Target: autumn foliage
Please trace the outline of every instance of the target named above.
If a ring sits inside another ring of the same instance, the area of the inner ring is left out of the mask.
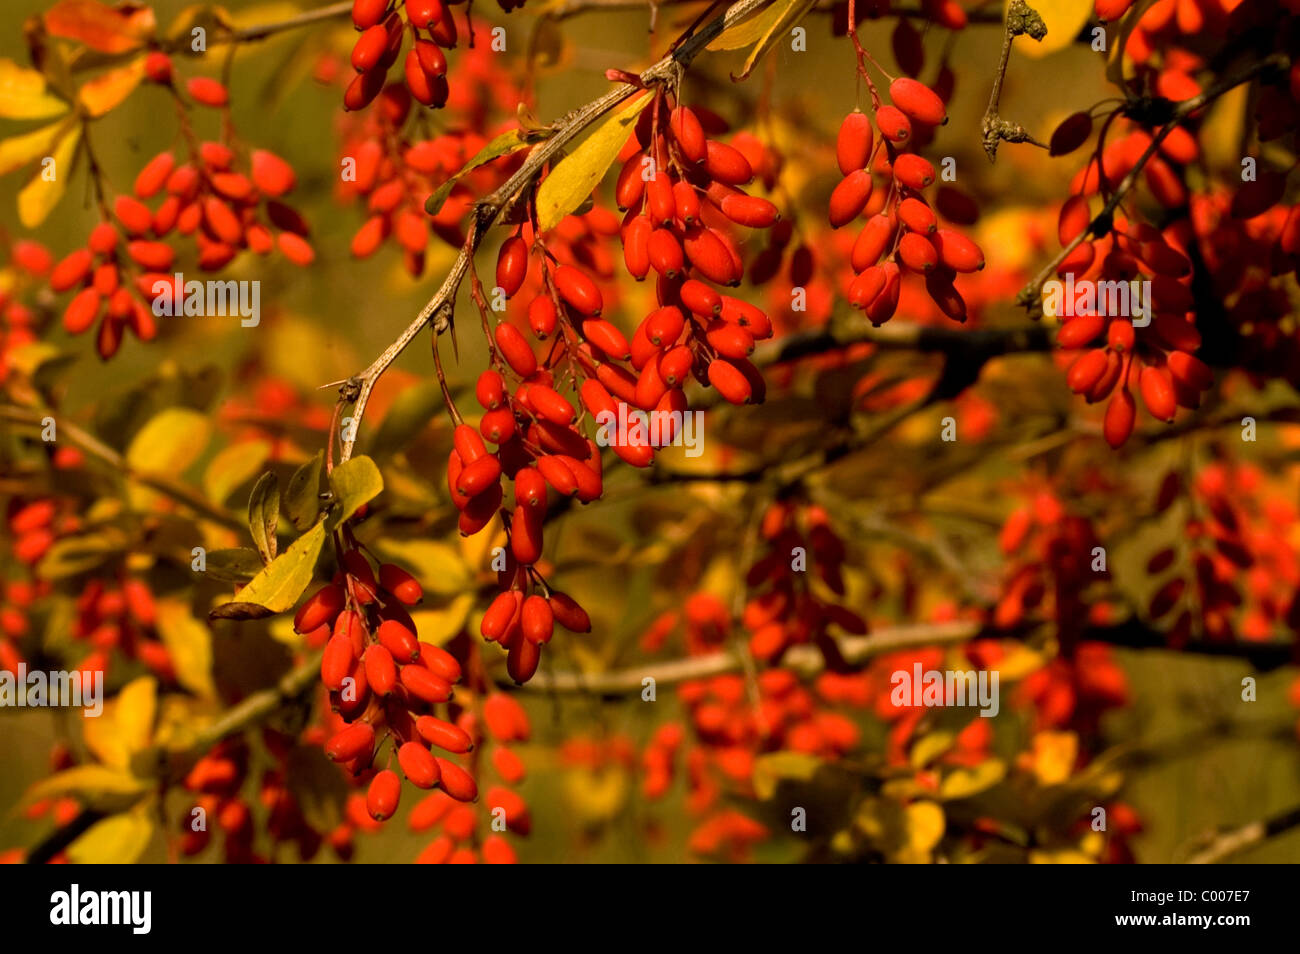
[[[1300,424],[1300,203],[1294,178],[1300,107],[1300,5],[1286,0],[1009,0],[674,2],[613,10],[582,0],[372,0],[312,5],[25,0],[7,12],[0,68],[0,371],[0,716],[24,727],[0,744],[1,858],[15,862],[566,861],[1127,862],[1285,858],[1297,821],[1220,838],[1272,817],[1297,819]],[[75,674],[82,698],[57,700]]]

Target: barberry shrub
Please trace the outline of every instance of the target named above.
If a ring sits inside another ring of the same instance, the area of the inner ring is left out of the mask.
[[[1300,416],[1300,200],[1293,174],[1300,116],[1300,5],[1291,0],[1032,3],[749,0],[652,8],[611,13],[607,4],[362,0],[301,11],[252,4],[181,11],[100,0],[26,0],[6,7],[0,74],[0,508],[0,704],[25,731],[4,733],[0,763],[19,785],[0,825],[4,861],[344,861],[399,857],[422,863],[678,859],[1032,863],[1284,859],[1295,852],[1300,554],[1295,454]],[[1185,760],[1224,790],[1187,785]]]

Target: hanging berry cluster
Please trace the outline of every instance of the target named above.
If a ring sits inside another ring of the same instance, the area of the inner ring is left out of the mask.
[[[70,334],[82,334],[99,322],[97,351],[104,360],[116,354],[127,328],[145,342],[157,336],[156,304],[166,298],[165,314],[184,314],[186,292],[172,270],[177,261],[177,249],[164,240],[176,237],[193,240],[196,266],[205,271],[219,271],[245,249],[265,257],[277,248],[290,262],[305,267],[314,261],[315,253],[307,238],[309,230],[303,217],[280,199],[297,184],[292,165],[268,150],[256,149],[246,154],[229,145],[231,129],[228,114],[223,123],[224,141],[200,141],[190,126],[183,97],[174,85],[170,60],[160,52],[147,57],[146,74],[169,89],[176,100],[188,158],[180,163],[171,150],[155,155],[136,176],[131,194],[118,195],[111,203],[102,194],[99,208],[102,221],[92,230],[86,246],[69,254],[51,269],[48,282],[55,292],[77,291],[63,312],[63,326]],[[190,99],[202,105],[223,109],[229,104],[225,86],[207,77],[195,77],[186,86]],[[145,202],[161,196],[161,200],[153,210]]]
[[[771,336],[771,324],[762,310],[717,289],[739,285],[745,269],[732,228],[767,228],[780,218],[774,204],[740,190],[755,174],[741,151],[707,137],[697,114],[656,90],[628,140],[615,197],[626,213],[623,222],[597,208],[542,234],[535,220],[524,221],[499,249],[494,288],[509,300],[522,292],[532,271],[538,278],[526,309],[527,325],[535,339],[554,342],[541,362],[524,332],[507,319],[492,330],[493,365],[479,377],[475,396],[485,412],[476,431],[448,402],[456,427],[448,468],[449,489],[465,535],[480,532],[500,510],[510,535],[510,562],[498,575],[502,590],[483,618],[481,633],[506,648],[509,674],[520,683],[533,676],[556,622],[575,633],[590,630],[588,615],[568,597],[551,589],[537,571],[549,493],[589,503],[603,493],[601,445],[579,430],[589,414],[619,457],[638,468],[651,465],[656,448],[672,441],[688,404],[683,389],[691,375],[736,404],[761,401],[765,390],[760,372],[748,359],[756,340]],[[606,297],[596,279],[613,269],[590,238],[621,231],[626,269],[639,280],[655,270],[657,305],[640,323],[631,340],[604,316]],[[667,422],[659,433],[637,425],[629,412],[656,412]],[[503,475],[513,483],[513,506],[504,508]],[[581,411],[562,391],[577,392]]]
[[[364,552],[356,548],[345,551],[337,577],[310,597],[296,613],[294,626],[310,645],[324,645],[320,679],[328,692],[331,710],[325,753],[368,786],[365,805],[371,818],[382,821],[392,816],[398,805],[402,780],[391,767],[375,768],[375,756],[385,740],[392,739],[387,758],[390,767],[394,757],[406,778],[420,789],[440,788],[457,801],[474,801],[478,789],[472,777],[452,759],[432,754],[431,746],[450,754],[465,754],[472,746],[470,736],[456,725],[433,714],[437,707],[448,702],[461,675],[460,663],[443,648],[419,642],[407,608],[422,601],[422,588],[410,574],[394,564],[380,564],[378,576]]]
[[[851,261],[855,276],[847,287],[847,300],[877,326],[889,320],[898,308],[904,268],[924,278],[926,290],[940,310],[955,321],[966,320],[966,304],[954,283],[956,275],[983,269],[984,259],[980,247],[956,229],[944,228],[922,192],[937,179],[933,165],[917,153],[908,151],[916,130],[931,130],[947,121],[944,102],[933,89],[910,77],[899,77],[888,88],[892,104],[882,106],[873,88],[874,121],[859,110],[849,114],[841,124],[836,143],[837,162],[843,178],[830,195],[828,213],[831,226],[838,229],[869,213],[852,250]],[[883,193],[875,190],[873,172],[889,178]]]
[[[447,104],[449,95],[447,51],[456,48],[460,34],[451,9],[451,0],[353,0],[352,21],[359,34],[351,52],[351,64],[357,74],[344,93],[344,107],[349,110],[363,109],[371,104],[385,87],[389,71],[401,55],[407,30],[411,34],[412,44],[403,61],[403,78],[410,95],[425,107],[440,108]]]

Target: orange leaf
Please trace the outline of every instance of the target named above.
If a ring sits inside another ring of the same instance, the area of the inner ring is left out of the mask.
[[[143,80],[145,57],[140,56],[125,66],[111,70],[87,82],[80,88],[79,97],[82,106],[91,117],[101,117],[122,103]]]
[[[139,47],[154,31],[156,23],[153,11],[150,7],[130,2],[111,7],[96,0],[61,0],[43,16],[46,31],[54,36],[75,40],[97,51],[110,54],[123,53]]]

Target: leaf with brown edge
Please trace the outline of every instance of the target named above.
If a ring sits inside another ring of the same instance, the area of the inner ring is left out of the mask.
[[[209,612],[209,620],[226,619],[241,621],[250,621],[264,619],[276,615],[275,611],[269,609],[261,604],[235,601],[219,605]]]

